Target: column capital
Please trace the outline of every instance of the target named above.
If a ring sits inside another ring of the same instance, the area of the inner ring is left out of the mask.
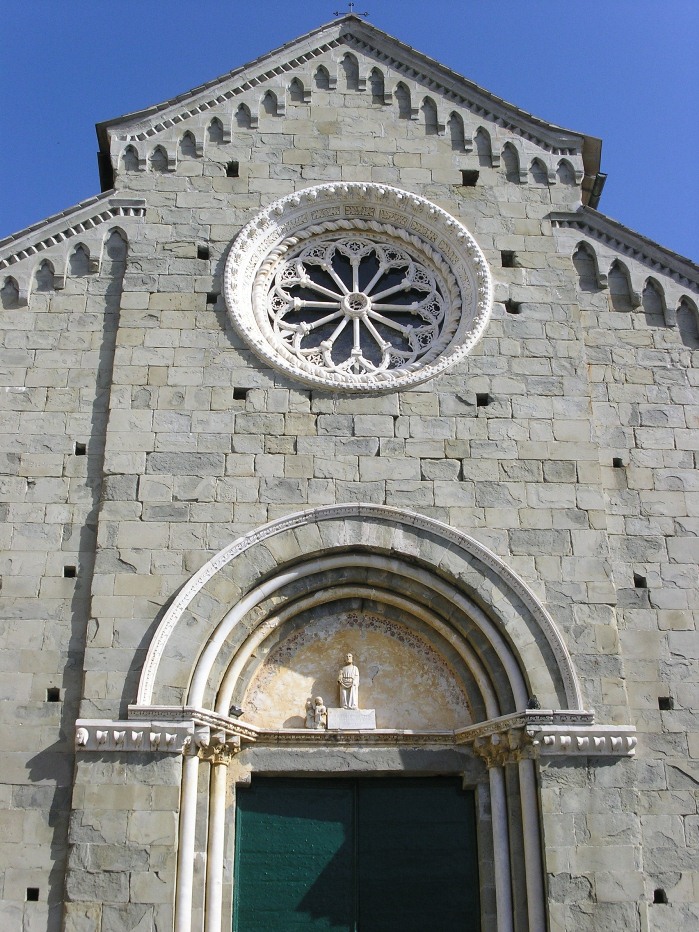
[[[213,743],[200,746],[198,750],[198,755],[202,760],[207,761],[212,765],[221,765],[228,766],[234,755],[238,753],[241,749],[241,743],[239,738],[234,738],[225,743]]]
[[[523,728],[514,728],[508,730],[476,738],[472,745],[475,753],[483,759],[488,767],[502,767],[509,763],[515,763],[534,756],[533,735],[530,730]]]

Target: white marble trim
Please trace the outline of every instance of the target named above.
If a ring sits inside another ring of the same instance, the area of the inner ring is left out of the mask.
[[[450,549],[455,547],[477,558],[497,574],[503,583],[519,597],[537,623],[554,654],[565,686],[569,709],[583,709],[581,688],[569,652],[553,620],[532,590],[497,556],[477,541],[439,521],[393,507],[358,503],[323,506],[290,515],[267,524],[239,538],[208,561],[183,587],[161,621],[150,644],[139,684],[137,703],[147,705],[152,700],[159,664],[170,637],[188,606],[196,595],[216,573],[254,545],[289,530],[305,525],[340,519],[363,518],[370,522],[385,522],[426,531],[447,541]]]

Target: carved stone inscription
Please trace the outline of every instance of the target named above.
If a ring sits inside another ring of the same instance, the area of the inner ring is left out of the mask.
[[[328,730],[374,730],[376,727],[375,710],[349,709],[328,709]]]

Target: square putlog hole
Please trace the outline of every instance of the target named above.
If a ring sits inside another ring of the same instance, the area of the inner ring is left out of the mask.
[[[479,170],[461,170],[461,185],[465,187],[476,187],[479,177]]]

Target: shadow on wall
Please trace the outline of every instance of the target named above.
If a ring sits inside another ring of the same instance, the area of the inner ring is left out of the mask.
[[[104,317],[97,376],[97,388],[92,407],[90,436],[86,446],[87,466],[86,483],[90,496],[90,508],[84,523],[79,529],[66,525],[62,547],[67,551],[79,554],[78,572],[71,602],[71,626],[66,660],[62,675],[63,695],[60,724],[61,740],[28,760],[29,781],[40,786],[17,788],[28,796],[22,808],[40,808],[48,811],[48,821],[52,830],[51,853],[53,865],[49,876],[47,897],[49,908],[47,932],[58,932],[61,927],[65,869],[68,841],[68,829],[75,761],[73,746],[73,734],[82,695],[83,679],[83,662],[90,612],[90,597],[95,561],[97,515],[102,492],[105,436],[115,347],[127,246],[125,237],[120,230],[113,230],[105,241],[100,279],[108,281],[104,295]]]

